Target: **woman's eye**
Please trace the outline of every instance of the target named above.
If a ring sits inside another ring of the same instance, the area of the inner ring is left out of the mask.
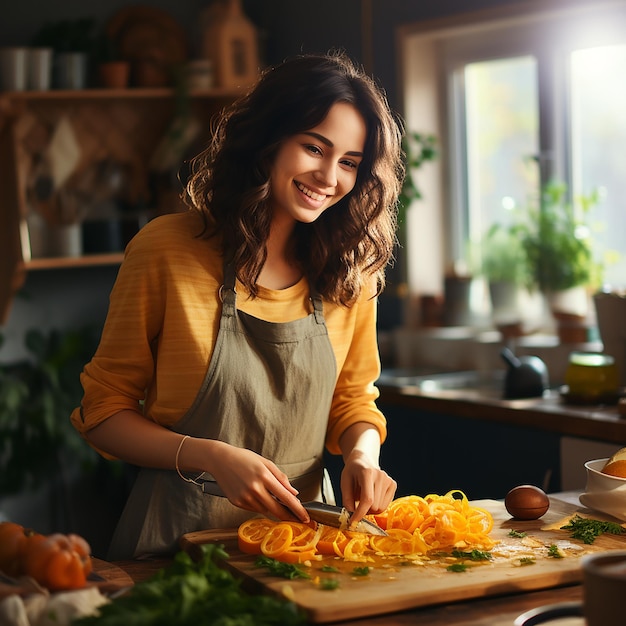
[[[323,153],[322,152],[318,146],[314,145],[306,145],[305,148],[310,152],[314,154],[320,155]]]
[[[354,161],[348,160],[344,160],[340,162],[342,163],[342,164],[352,169],[354,169],[358,168],[358,163]]]

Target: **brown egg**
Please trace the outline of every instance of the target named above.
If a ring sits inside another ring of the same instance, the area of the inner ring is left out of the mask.
[[[543,490],[533,485],[521,485],[510,490],[505,497],[505,506],[510,515],[515,518],[521,520],[534,520],[543,516],[549,510],[549,498]]]

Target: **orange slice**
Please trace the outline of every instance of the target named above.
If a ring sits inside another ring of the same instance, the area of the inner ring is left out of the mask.
[[[293,540],[293,530],[290,524],[281,522],[271,528],[263,538],[260,545],[261,552],[265,555],[272,558],[277,558],[288,550]]]
[[[270,520],[262,518],[252,518],[242,523],[238,529],[238,547],[243,553],[257,554],[261,554],[261,542],[270,530],[272,523]]]

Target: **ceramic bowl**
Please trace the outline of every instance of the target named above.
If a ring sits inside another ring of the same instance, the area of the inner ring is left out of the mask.
[[[601,471],[609,458],[604,458],[588,461],[584,464],[587,474],[587,480],[585,492],[579,496],[580,503],[591,509],[608,514],[622,521],[626,521],[626,479],[605,474]]]

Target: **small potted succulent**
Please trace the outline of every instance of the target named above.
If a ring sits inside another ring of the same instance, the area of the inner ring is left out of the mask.
[[[102,30],[99,34],[94,52],[94,63],[97,69],[99,83],[102,87],[123,89],[129,86],[131,63],[121,55],[117,41],[106,32],[106,30]]]

